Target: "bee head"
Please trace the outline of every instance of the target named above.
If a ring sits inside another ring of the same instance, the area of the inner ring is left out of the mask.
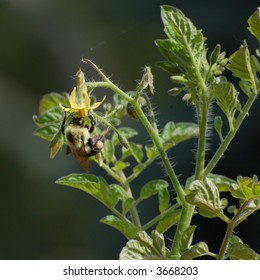
[[[76,125],[82,127],[84,126],[84,119],[78,117],[74,117],[70,123],[71,124]]]

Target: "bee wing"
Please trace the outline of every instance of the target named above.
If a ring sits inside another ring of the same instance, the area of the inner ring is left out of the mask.
[[[89,172],[90,170],[90,162],[86,152],[84,149],[78,150],[74,149],[70,149],[80,165],[81,166],[87,171],[85,172]]]
[[[77,155],[76,157],[79,163],[86,171],[87,172],[91,171],[90,170],[90,163],[89,158],[85,155]]]

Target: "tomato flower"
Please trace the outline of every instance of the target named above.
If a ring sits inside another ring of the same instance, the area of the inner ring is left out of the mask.
[[[77,87],[74,87],[70,95],[70,99],[69,100],[71,108],[67,108],[60,104],[59,105],[63,110],[72,112],[74,111],[79,111],[79,115],[82,119],[84,117],[86,112],[87,112],[88,114],[89,110],[93,110],[99,107],[104,101],[106,97],[105,95],[102,101],[94,103],[93,105],[90,105],[90,99],[89,95],[87,91],[87,85],[86,85],[84,73],[80,69],[77,73],[76,75],[76,79]]]

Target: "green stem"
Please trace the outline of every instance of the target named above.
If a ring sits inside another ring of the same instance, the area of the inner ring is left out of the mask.
[[[171,251],[171,255],[173,255],[177,257],[178,258],[180,258],[180,248],[179,248],[183,234],[183,233],[190,225],[193,214],[195,208],[196,207],[186,202],[182,205],[182,210],[180,219],[177,226],[174,238],[172,245]]]
[[[161,213],[151,220],[144,225],[142,226],[142,230],[146,231],[147,230],[156,224],[168,213],[173,210],[178,208],[181,205],[177,203],[176,204],[170,207],[163,212]]]
[[[135,204],[129,209],[132,220],[132,221],[137,228],[141,229],[141,224],[138,212]],[[128,193],[129,197],[133,198],[133,195],[130,186],[127,181],[126,177],[123,171],[120,171],[119,173],[120,181],[123,187],[126,191]]]
[[[240,217],[243,211],[247,208],[250,201],[245,201],[238,210],[231,220],[229,220],[229,221],[226,233],[221,246],[217,259],[219,260],[223,260],[225,258],[225,254],[227,249],[233,232],[236,226],[240,223],[237,222],[240,221]]]
[[[164,150],[160,137],[157,130],[153,127],[145,115],[138,103],[138,100],[136,100],[131,97],[111,82],[110,81],[106,82],[99,82],[87,83],[88,86],[109,88],[124,98],[132,105],[136,112],[140,120],[143,124],[151,137],[160,155],[162,161],[168,174],[171,181],[181,202],[181,203],[185,203],[185,195],[182,187],[179,181],[177,176],[174,171],[165,150]]]
[[[210,161],[206,167],[204,171],[204,176],[206,177],[214,168],[217,164],[221,158],[236,134],[244,119],[247,115],[257,96],[258,95],[251,95],[248,99],[242,110],[242,111],[237,118],[234,124],[234,129],[229,131],[229,132]]]
[[[153,140],[154,144],[156,147],[160,155],[162,161],[171,181],[174,188],[182,204],[185,203],[185,196],[184,191],[182,187],[174,170],[173,169],[165,150],[162,144],[160,136],[157,131],[151,124],[148,120],[138,103],[136,101],[132,101],[131,103],[137,114],[140,120],[145,127],[149,134]]]
[[[121,96],[127,101],[130,103],[134,100],[133,99],[132,97],[128,95],[118,87],[111,82],[109,81],[104,82],[102,81],[100,82],[88,82],[86,83],[88,87],[92,87],[97,88],[95,87],[109,88],[113,91],[120,95]]]
[[[102,168],[113,178],[120,183],[123,184],[123,182],[121,182],[121,180],[120,176],[111,169],[110,166],[105,163],[102,163]]]
[[[206,136],[207,122],[208,106],[205,97],[203,98],[202,96],[202,101],[201,112],[199,116],[199,133],[198,144],[198,148],[196,156],[196,164],[195,175],[195,179],[201,180],[203,179],[203,175],[205,163],[205,152]]]
[[[153,110],[152,105],[149,98],[145,92],[143,95],[143,96],[146,102],[148,110],[150,116],[150,120],[152,124],[152,125],[154,128],[155,129],[158,131],[158,128],[156,122],[155,115]]]

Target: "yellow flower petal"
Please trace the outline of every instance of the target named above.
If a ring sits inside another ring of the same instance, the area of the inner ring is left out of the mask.
[[[64,107],[60,102],[59,105],[64,111],[70,111],[72,109],[70,108]]]
[[[70,98],[70,104],[72,109],[84,109],[85,107],[85,100],[86,94],[82,95],[84,94],[78,92],[75,87],[74,88],[71,93]]]
[[[94,103],[91,107],[88,108],[93,110],[100,106],[102,104],[106,98],[106,96],[104,96],[102,100],[102,101]]]

